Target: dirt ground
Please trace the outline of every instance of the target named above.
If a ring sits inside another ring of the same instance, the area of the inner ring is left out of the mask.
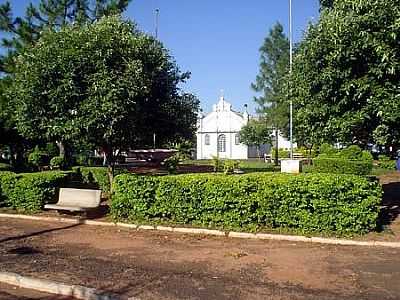
[[[98,288],[106,292],[116,293],[126,299],[319,299],[400,299],[400,253],[399,249],[316,245],[300,243],[232,239],[221,237],[210,237],[151,231],[124,230],[111,227],[100,227],[10,219],[0,221],[0,270],[18,273],[24,275]],[[29,298],[4,298],[8,290],[0,285],[0,299],[31,299]]]

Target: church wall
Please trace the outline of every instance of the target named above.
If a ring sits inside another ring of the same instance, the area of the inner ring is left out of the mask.
[[[221,132],[219,133],[207,133],[210,138],[210,145],[205,145],[205,139],[206,133],[202,133],[197,135],[197,159],[210,159],[217,156],[218,142],[218,135],[223,134],[226,136],[226,152],[220,152],[219,155],[220,158],[233,159],[248,159],[247,153],[248,154],[247,146],[242,144],[236,145],[235,142],[235,136],[237,132]]]

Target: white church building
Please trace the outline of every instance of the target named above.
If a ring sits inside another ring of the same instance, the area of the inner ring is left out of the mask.
[[[197,128],[197,159],[210,159],[217,156],[223,159],[248,159],[257,157],[257,151],[255,147],[249,147],[241,143],[239,133],[242,127],[248,123],[250,116],[246,110],[242,113],[236,111],[232,109],[232,105],[221,96],[219,102],[213,106],[213,110],[205,116],[200,116],[198,120]],[[290,144],[286,139],[279,135],[278,140],[279,148],[290,149]],[[270,153],[271,145],[261,145],[261,154]]]

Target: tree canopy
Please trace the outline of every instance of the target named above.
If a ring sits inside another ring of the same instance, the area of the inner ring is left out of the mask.
[[[180,72],[174,60],[160,42],[138,30],[135,24],[123,21],[118,17],[105,17],[97,22],[84,25],[65,25],[58,31],[49,30],[43,33],[35,46],[26,50],[18,58],[12,87],[9,97],[14,101],[15,115],[18,129],[25,136],[33,138],[42,137],[51,141],[60,141],[67,143],[77,140],[85,140],[103,149],[111,161],[116,149],[122,150],[137,146],[151,145],[154,132],[159,143],[167,142],[179,136],[189,137],[193,134],[199,102],[195,96],[181,92],[177,85],[189,78],[189,74]]]
[[[288,113],[287,96],[284,87],[287,83],[285,76],[286,76],[289,68],[289,41],[284,32],[283,26],[278,22],[269,32],[260,49],[260,68],[255,83],[252,84],[252,89],[260,94],[254,99],[258,106],[256,111],[263,115],[269,125],[283,131],[287,130],[289,116]]]
[[[259,151],[260,145],[267,144],[271,143],[271,131],[265,119],[250,119],[248,123],[244,126],[242,128],[240,132],[240,142],[248,146],[253,146],[257,147],[258,156],[260,156]]]
[[[58,29],[62,26],[68,24],[82,24],[95,21],[104,16],[119,14],[125,10],[132,0],[42,0],[37,4],[30,3],[26,9],[24,16],[13,16],[12,7],[9,0],[0,5],[0,31],[7,34],[2,40],[1,46],[8,51],[0,57],[0,71],[8,73],[12,72],[13,64],[13,57],[25,47],[33,45],[39,38],[41,32],[47,28]]]
[[[387,146],[398,146],[400,137],[400,92],[399,88],[400,76],[400,0],[389,1],[381,0],[369,1],[347,0],[337,0],[331,10],[323,10],[319,22],[309,27],[305,40],[301,44],[296,54],[292,79],[293,97],[295,104],[295,131],[297,139],[313,143],[330,142],[339,142],[343,144],[359,144],[365,147],[369,142]]]

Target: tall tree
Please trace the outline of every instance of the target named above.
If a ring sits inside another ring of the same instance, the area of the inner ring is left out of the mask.
[[[326,8],[332,8],[334,4],[335,0],[320,0],[320,5],[321,9]]]
[[[395,148],[399,147],[400,131],[400,100],[399,93],[400,71],[400,0],[387,1],[383,0],[369,1],[347,0],[337,0],[333,8],[323,11],[319,23],[310,27],[305,39],[296,55],[292,79],[296,114],[296,131],[303,138],[319,143],[324,142],[339,142],[343,144],[358,144],[363,147],[373,143]]]
[[[109,176],[112,181],[114,157],[117,150],[125,150],[132,147],[152,144],[153,132],[161,143],[170,141],[179,136],[185,137],[193,133],[199,101],[193,96],[181,93],[177,86],[189,77],[189,73],[181,73],[174,60],[160,42],[136,29],[136,25],[121,21],[119,17],[109,17],[84,26],[74,25],[63,26],[59,31],[50,31],[44,32],[35,47],[28,49],[18,58],[11,96],[15,99],[15,111],[18,129],[26,136],[35,137],[44,137],[50,140],[64,143],[77,139],[84,139],[105,151],[109,168]]]
[[[285,77],[288,71],[289,65],[289,41],[284,32],[283,26],[278,22],[269,32],[260,50],[260,69],[255,81],[252,85],[253,90],[261,94],[253,100],[258,104],[257,112],[264,116],[267,124],[275,129],[275,136],[278,137],[278,131],[287,132],[289,116],[287,101],[287,96],[285,86],[288,83]],[[279,146],[276,139],[275,146],[278,150]],[[275,157],[275,163],[278,164],[278,157]]]
[[[62,26],[69,23],[77,23],[82,24],[88,22],[92,22],[104,16],[119,14],[125,10],[132,0],[41,0],[37,5],[30,3],[26,9],[25,16],[18,16],[14,17],[10,1],[6,1],[5,3],[0,5],[0,32],[8,34],[2,40],[1,46],[9,51],[0,56],[0,71],[7,73],[12,73],[13,65],[13,57],[25,47],[30,46],[40,37],[40,33],[46,28],[58,29]]]

